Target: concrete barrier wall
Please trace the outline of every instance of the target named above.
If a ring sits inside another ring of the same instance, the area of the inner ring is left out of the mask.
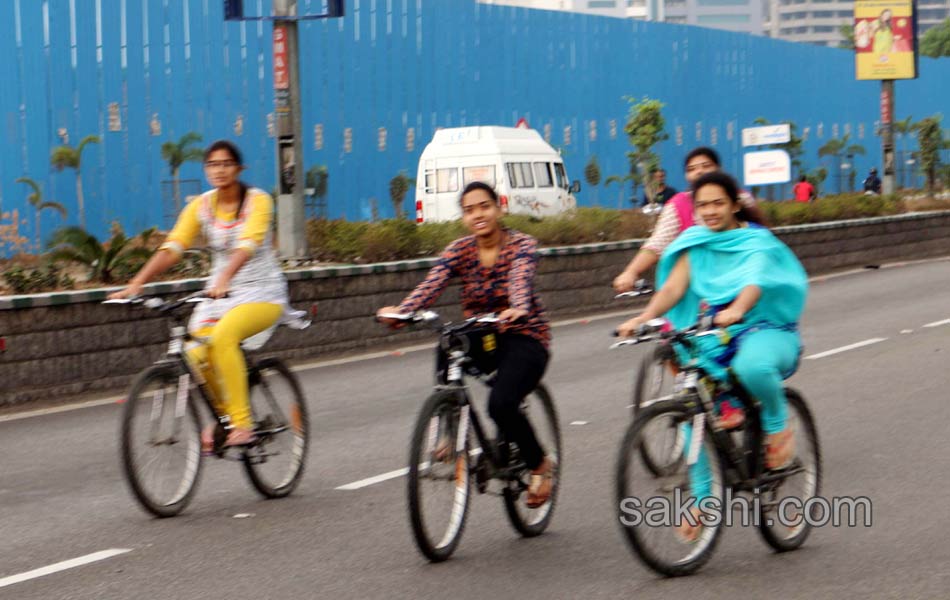
[[[76,292],[0,297],[0,334],[7,348],[0,353],[0,406],[122,389],[135,374],[163,354],[168,330],[168,321],[141,308],[100,304],[107,292],[101,289]],[[370,318],[379,306],[398,303],[436,261],[427,259],[361,266],[316,268],[289,272],[292,305],[304,309],[317,305],[315,324],[305,331],[281,329],[262,351],[292,360],[364,351],[394,343],[418,342],[432,337],[425,331],[391,333]],[[915,214],[779,228],[774,231],[792,247],[811,275],[884,262],[950,255],[950,211]],[[537,285],[552,317],[615,309],[609,283],[634,254],[641,241],[629,241],[543,249]],[[174,295],[202,288],[201,279],[150,285],[153,294]],[[452,286],[436,304],[450,316],[459,314],[457,288]]]

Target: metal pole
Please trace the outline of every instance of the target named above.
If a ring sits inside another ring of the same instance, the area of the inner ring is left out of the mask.
[[[274,50],[275,62],[280,58],[286,61],[285,69],[280,74],[275,64],[275,101],[277,117],[277,169],[279,194],[277,200],[278,244],[281,257],[286,260],[302,260],[308,256],[305,221],[304,200],[305,176],[303,160],[298,31],[296,20],[275,22]],[[275,16],[297,16],[297,0],[274,0],[273,11]]]
[[[894,104],[894,80],[881,80],[881,125],[882,151],[884,163],[883,167],[882,190],[883,194],[892,194],[896,192],[895,169],[894,132],[893,124]]]

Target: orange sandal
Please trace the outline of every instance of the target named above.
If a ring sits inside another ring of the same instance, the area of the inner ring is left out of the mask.
[[[550,457],[545,457],[538,469],[532,471],[531,476],[530,483],[527,490],[526,504],[528,508],[534,509],[539,508],[549,501],[553,490],[553,480],[556,464]]]
[[[778,470],[788,467],[792,462],[795,455],[794,441],[793,431],[789,428],[778,433],[767,436],[766,444],[765,463],[766,468],[770,470]]]

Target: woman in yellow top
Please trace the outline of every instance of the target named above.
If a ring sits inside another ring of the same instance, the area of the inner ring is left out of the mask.
[[[894,43],[894,37],[892,25],[892,13],[889,9],[885,9],[875,23],[873,29],[875,30],[873,40],[872,52],[876,54],[886,54],[892,51]]]
[[[143,285],[173,266],[201,232],[212,252],[212,268],[206,291],[211,300],[200,303],[192,314],[189,329],[193,334],[207,339],[207,343],[189,350],[191,358],[204,366],[204,374],[215,397],[217,407],[230,417],[226,446],[246,445],[256,441],[249,403],[245,361],[241,348],[242,340],[250,348],[262,346],[281,320],[293,320],[303,313],[291,311],[288,302],[287,284],[273,249],[271,233],[274,209],[273,199],[263,190],[249,187],[238,178],[244,168],[241,153],[233,143],[222,140],[210,145],[204,154],[204,167],[208,181],[215,188],[195,199],[183,210],[174,228],[160,248],[124,289],[111,295],[115,299],[141,296]],[[203,450],[210,451],[215,424],[202,431]]]

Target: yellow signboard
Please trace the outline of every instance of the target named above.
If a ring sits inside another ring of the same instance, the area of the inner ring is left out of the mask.
[[[913,0],[856,0],[855,5],[854,34],[855,48],[856,74],[857,80],[880,80],[913,79],[917,77],[916,36],[916,27]]]

